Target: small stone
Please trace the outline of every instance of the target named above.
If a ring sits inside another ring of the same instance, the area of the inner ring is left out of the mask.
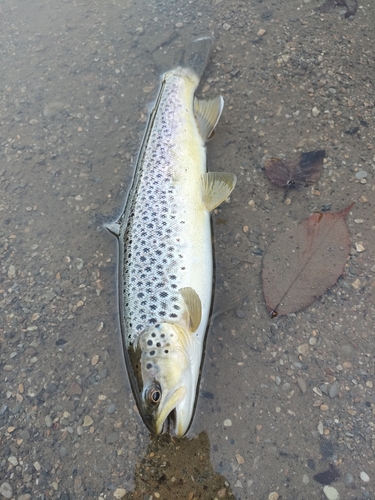
[[[279,496],[279,494],[278,493],[274,491],[275,492],[271,492],[268,497],[268,500],[278,500]]]
[[[68,454],[68,450],[63,446],[61,446],[59,452],[61,458],[65,458]]]
[[[82,392],[82,388],[75,382],[73,382],[69,387],[67,393],[70,396],[76,395],[80,395]]]
[[[99,356],[98,355],[94,355],[91,362],[92,366],[94,366],[98,363],[99,359]]]
[[[16,466],[18,465],[18,461],[16,457],[13,455],[12,455],[8,457],[8,461],[11,465],[15,467]]]
[[[244,464],[244,459],[241,455],[237,453],[236,455],[236,459],[239,465],[240,463],[240,465]]]
[[[323,423],[320,420],[317,427],[317,429],[320,435],[323,435],[324,431]]]
[[[298,346],[297,350],[299,354],[300,354],[304,356],[308,356],[310,352],[308,344],[303,344],[299,346]]]
[[[345,473],[343,480],[345,486],[348,487],[352,485],[354,481],[354,476],[350,473]]]
[[[4,365],[3,369],[8,372],[12,371],[14,367],[12,366],[14,365]]]
[[[232,421],[230,419],[226,419],[225,421],[224,419],[223,425],[226,427],[232,426]]]
[[[305,486],[306,485],[309,483],[309,476],[306,474],[304,474],[302,478],[302,482]]]
[[[116,409],[116,405],[112,403],[113,404],[110,404],[107,411],[109,414],[113,414],[114,413]]]
[[[362,481],[368,483],[370,479],[367,473],[363,471],[362,472],[361,470],[360,477]]]
[[[223,29],[226,31],[229,31],[231,27],[228,23],[224,23],[223,25]]]
[[[5,482],[0,485],[0,495],[7,499],[10,499],[12,496],[13,491],[11,485],[7,482]]]
[[[351,285],[355,290],[358,290],[361,286],[361,282],[359,278],[358,278],[352,282]]]
[[[309,338],[309,345],[314,346],[317,344],[317,338],[312,336],[312,337]]]
[[[329,406],[325,404],[321,404],[320,406],[320,410],[324,412],[328,411],[329,410]]]
[[[355,245],[356,251],[359,253],[363,252],[364,250],[365,252],[365,249],[362,242],[356,242]]]
[[[33,465],[36,471],[39,472],[41,470],[41,466],[39,462],[37,460]]]
[[[263,36],[266,32],[266,30],[264,29],[259,29],[257,33],[258,38],[259,37]]]
[[[50,428],[51,427],[53,423],[52,419],[50,415],[46,415],[45,418],[45,423],[48,428]]]
[[[302,377],[298,377],[297,382],[300,389],[303,394],[305,394],[307,390],[307,386],[305,381]]]
[[[316,117],[320,114],[320,112],[318,108],[314,106],[312,109],[312,114],[315,118]]]
[[[338,500],[339,498],[339,493],[334,487],[326,485],[325,487],[324,485],[323,492],[324,494],[328,500]]]
[[[116,499],[120,499],[126,495],[126,490],[122,488],[117,488],[114,492],[113,494]]]
[[[179,22],[175,24],[175,27],[178,28],[182,28],[183,27],[183,23],[181,22]]]
[[[355,175],[358,180],[361,180],[367,178],[368,174],[366,171],[361,170],[357,172],[356,175]]]
[[[84,418],[83,425],[82,423],[83,427],[88,427],[92,425],[94,423],[92,418],[88,415],[85,415]]]
[[[339,384],[336,382],[335,382],[331,385],[330,386],[328,392],[330,398],[332,399],[334,398],[338,395],[339,391]]]
[[[7,274],[9,279],[12,279],[16,277],[16,269],[14,265],[10,265],[8,269],[8,273]]]

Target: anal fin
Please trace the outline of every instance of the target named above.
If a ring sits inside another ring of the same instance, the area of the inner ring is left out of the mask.
[[[237,178],[235,174],[222,172],[209,172],[201,176],[202,194],[204,203],[208,211],[212,211],[224,201],[228,198],[235,186]]]
[[[185,303],[187,309],[188,315],[188,321],[189,327],[192,332],[196,331],[201,321],[202,311],[201,301],[198,295],[193,288],[189,287],[185,287],[180,289],[179,291]]]

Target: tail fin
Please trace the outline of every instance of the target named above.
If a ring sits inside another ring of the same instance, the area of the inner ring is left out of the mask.
[[[208,62],[212,46],[212,37],[203,37],[195,40],[186,47],[183,57],[182,61],[182,65],[190,68],[201,78],[202,75]]]

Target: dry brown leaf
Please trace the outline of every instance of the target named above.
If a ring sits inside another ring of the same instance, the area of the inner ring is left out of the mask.
[[[350,236],[344,219],[354,203],[339,212],[333,213],[314,213],[307,219],[294,228],[280,235],[278,239],[270,245],[264,257],[262,274],[263,282],[263,289],[267,307],[272,316],[283,315],[295,312],[309,305],[335,283],[343,271],[350,249]]]

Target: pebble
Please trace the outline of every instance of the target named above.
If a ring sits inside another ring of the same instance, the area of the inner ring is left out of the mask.
[[[332,500],[338,500],[339,498],[339,493],[334,487],[326,485],[323,489],[323,492],[327,499]]]
[[[13,455],[12,455],[8,457],[8,461],[11,465],[15,467],[16,466],[17,466],[19,462],[18,462],[17,458]]]
[[[316,117],[320,114],[320,112],[318,108],[314,106],[312,109],[312,114],[315,118]]]
[[[350,473],[345,473],[343,480],[345,486],[347,487],[351,486],[354,481],[354,476]]]
[[[110,404],[107,411],[109,414],[113,414],[116,410],[116,405],[112,403],[113,404]]]
[[[364,250],[365,252],[365,247],[364,247],[362,242],[356,242],[355,245],[356,251],[359,253],[363,252]]]
[[[7,274],[9,279],[11,279],[15,278],[16,274],[16,269],[14,265],[10,265],[8,269],[8,273]]]
[[[224,419],[223,425],[226,427],[232,426],[232,421],[230,419],[226,419],[225,421]]]
[[[328,392],[330,398],[334,398],[338,395],[339,391],[339,384],[336,382],[335,382],[331,385],[330,386]]]
[[[279,498],[279,494],[276,492],[271,492],[268,497],[268,500],[278,500]]]
[[[357,172],[355,176],[359,180],[367,178],[368,174],[366,171],[361,170]]]
[[[225,23],[223,24],[223,28],[225,31],[229,31],[231,27],[232,26],[227,23]]]
[[[1,495],[5,498],[10,499],[12,496],[13,491],[11,485],[7,482],[5,482],[1,484],[0,489],[0,495]]]
[[[53,423],[52,419],[50,415],[46,415],[44,421],[45,419],[45,423],[48,428],[50,428],[51,427]]]
[[[299,346],[298,346],[297,350],[299,354],[303,355],[304,356],[308,356],[310,351],[309,350],[309,345],[307,344],[303,344]]]
[[[84,418],[83,425],[82,423],[83,427],[88,427],[92,425],[94,423],[92,418],[88,415],[85,415]]]
[[[59,452],[61,458],[65,458],[68,454],[68,450],[63,446],[61,446]]]
[[[305,394],[307,390],[307,386],[305,381],[302,377],[298,377],[297,382],[300,389],[303,394]]]
[[[114,492],[113,494],[116,499],[120,499],[124,496],[126,495],[126,490],[122,488],[117,488]]]
[[[324,429],[323,424],[320,420],[317,427],[317,429],[320,435],[323,435]]]
[[[363,471],[362,472],[361,470],[360,477],[362,481],[368,483],[370,479],[367,473]]]

